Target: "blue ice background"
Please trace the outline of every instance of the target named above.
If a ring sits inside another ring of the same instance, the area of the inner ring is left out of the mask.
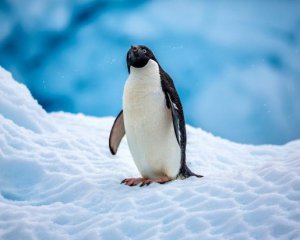
[[[34,95],[47,111],[56,111],[61,110],[99,116],[116,115],[121,108],[122,92],[127,75],[125,56],[130,44],[146,44],[153,50],[164,69],[169,73],[175,82],[184,106],[187,123],[226,138],[243,143],[259,144],[264,143],[281,144],[300,137],[300,1],[158,1],[114,1],[28,0],[1,0],[0,5],[0,64],[13,73],[15,79],[25,83]]]

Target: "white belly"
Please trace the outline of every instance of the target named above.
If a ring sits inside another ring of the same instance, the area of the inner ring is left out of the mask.
[[[144,68],[135,68],[131,67],[131,72],[126,82],[123,97],[123,111],[125,130],[128,143],[132,156],[139,171],[143,177],[150,178],[165,176],[175,178],[179,172],[181,157],[181,152],[175,136],[171,112],[166,106],[166,102],[164,94],[162,91],[158,66],[154,61],[150,60]]]

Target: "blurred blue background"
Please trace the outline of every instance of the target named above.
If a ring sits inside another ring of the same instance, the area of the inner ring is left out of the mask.
[[[300,137],[300,1],[183,1],[129,1],[69,0],[0,0],[0,65],[11,71],[16,79],[26,84],[40,104],[49,112],[59,110],[98,116],[117,115],[122,105],[122,91],[127,75],[125,55],[131,44],[143,44],[149,46],[154,52],[163,68],[172,76],[182,100],[187,123],[228,139],[243,143],[262,144],[281,144]]]

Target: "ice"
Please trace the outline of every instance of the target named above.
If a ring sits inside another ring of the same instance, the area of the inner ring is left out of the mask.
[[[108,144],[109,133],[114,117],[98,118],[61,112],[48,114],[33,98],[25,86],[16,82],[8,72],[1,68],[0,75],[0,239],[135,239],[290,239],[300,239],[300,139],[280,146],[268,145],[257,146],[238,144],[215,136],[202,130],[187,126],[188,141],[187,150],[188,165],[193,171],[205,175],[200,179],[194,177],[184,180],[177,180],[164,185],[154,184],[147,187],[129,187],[119,184],[126,177],[139,177],[138,172],[133,162],[125,138],[121,144],[117,156],[112,156],[109,151]]]
[[[200,127],[219,136],[239,142],[257,144],[267,143],[282,144],[300,138],[300,94],[300,40],[300,1],[254,0],[245,2],[232,0],[206,1],[188,0],[164,1],[155,0],[151,1],[53,0],[8,0],[0,2],[0,64],[11,71],[20,82],[26,83],[32,94],[47,111],[56,111],[61,110],[74,113],[81,112],[95,116],[115,115],[121,107],[122,92],[127,73],[125,56],[130,44],[143,44],[149,46],[154,52],[161,65],[172,77],[183,103],[187,123]]]

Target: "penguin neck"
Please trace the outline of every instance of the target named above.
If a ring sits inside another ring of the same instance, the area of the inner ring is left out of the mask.
[[[140,68],[130,67],[130,73],[127,81],[129,81],[133,82],[138,85],[140,85],[140,84],[145,86],[148,85],[154,85],[161,84],[160,77],[159,65],[154,61],[151,59],[150,59],[147,64],[143,67]]]

